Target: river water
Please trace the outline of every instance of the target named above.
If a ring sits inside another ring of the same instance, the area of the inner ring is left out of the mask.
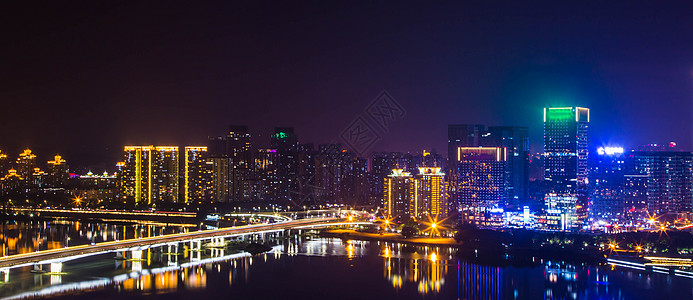
[[[444,247],[409,246],[395,243],[369,242],[305,236],[292,236],[287,241],[276,240],[273,252],[251,256],[233,251],[213,248],[196,251],[182,244],[178,256],[167,255],[167,249],[145,250],[139,260],[116,260],[113,253],[98,255],[66,262],[60,275],[32,273],[29,267],[14,269],[0,283],[0,299],[46,297],[74,299],[126,299],[130,298],[181,299],[487,299],[687,299],[693,298],[693,279],[662,274],[647,273],[608,265],[595,265],[543,260],[539,257],[522,259],[533,263],[514,264],[512,258],[478,262],[473,258],[459,258],[456,249]],[[120,224],[116,225],[69,222],[57,223],[19,223],[6,224],[3,233],[4,251],[11,254],[76,244],[163,234],[197,229],[154,225]]]

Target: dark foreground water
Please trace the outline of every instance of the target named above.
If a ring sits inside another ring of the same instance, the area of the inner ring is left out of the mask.
[[[64,263],[62,275],[34,274],[27,268],[13,270],[0,286],[0,298],[53,297],[68,299],[119,299],[142,298],[170,299],[441,299],[693,299],[693,279],[659,274],[646,273],[604,265],[569,264],[526,257],[521,267],[506,259],[476,264],[474,258],[457,258],[456,250],[442,247],[414,247],[399,244],[355,241],[327,238],[294,238],[289,241],[278,242],[274,252],[252,256],[227,250],[213,249],[192,252],[185,245],[178,256],[167,255],[165,249],[145,250],[141,260],[126,261],[114,259],[114,254],[105,254]]]

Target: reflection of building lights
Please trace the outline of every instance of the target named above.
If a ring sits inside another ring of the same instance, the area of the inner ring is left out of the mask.
[[[437,260],[437,255],[434,253],[432,253],[430,257],[431,261],[434,262]]]

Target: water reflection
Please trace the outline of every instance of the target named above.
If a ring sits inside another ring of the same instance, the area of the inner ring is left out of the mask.
[[[382,246],[381,256],[384,257],[384,275],[391,283],[393,287],[397,290],[401,289],[405,284],[411,284],[416,287],[418,292],[422,294],[433,293],[438,293],[445,282],[444,279],[448,272],[447,260],[440,258],[450,258],[452,253],[450,248],[431,247],[417,247],[394,243],[384,243]]]
[[[77,290],[84,291],[75,298],[91,299],[94,292],[106,293],[112,298],[174,293],[179,298],[203,297],[227,294],[242,298],[344,298],[389,298],[412,299],[418,298],[469,299],[646,299],[656,297],[678,297],[689,298],[693,287],[688,279],[658,274],[639,273],[603,265],[574,264],[529,258],[530,264],[518,264],[506,257],[483,262],[460,258],[454,248],[417,246],[394,243],[371,242],[325,238],[293,236],[285,240],[273,240],[276,244],[274,252],[251,256],[244,252],[236,252],[207,243],[202,245],[185,243],[173,248],[166,246],[134,252],[124,259],[115,260],[112,256],[105,255],[67,262],[63,269],[64,275],[31,274],[27,269],[13,274],[12,280],[0,286],[0,297],[21,298],[38,296],[43,297],[67,294]]]
[[[55,221],[31,221],[27,222],[13,221],[7,221],[0,223],[0,255],[5,256],[59,248],[70,246],[117,240],[155,236],[190,231],[189,226],[166,226],[162,224],[142,224],[132,223],[120,224],[88,223],[76,221],[68,221],[59,220]]]

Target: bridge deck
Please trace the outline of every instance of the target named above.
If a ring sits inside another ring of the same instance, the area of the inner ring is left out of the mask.
[[[40,262],[75,256],[83,256],[129,249],[137,247],[150,247],[156,245],[162,245],[185,241],[218,237],[259,233],[302,228],[307,228],[323,226],[333,226],[340,223],[334,222],[344,219],[336,218],[321,218],[319,219],[305,219],[271,224],[253,225],[201,231],[164,235],[138,239],[132,239],[99,243],[94,245],[84,245],[13,255],[0,258],[0,268],[16,267],[34,264]]]

